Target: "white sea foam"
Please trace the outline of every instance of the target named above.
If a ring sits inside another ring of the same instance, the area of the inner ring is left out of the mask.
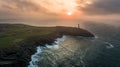
[[[61,37],[63,38],[58,38],[54,41],[53,45],[50,45],[46,44],[46,47],[40,46],[37,47],[37,52],[33,55],[31,56],[31,60],[29,64],[31,64],[27,67],[38,67],[36,63],[36,62],[40,61],[39,58],[39,56],[44,48],[48,48],[57,49],[59,48],[59,43],[64,41],[66,38],[66,36]]]
[[[107,43],[106,48],[110,49],[115,47],[110,43],[108,42],[104,42],[106,45]]]
[[[99,38],[96,34],[95,37],[95,39],[98,39]]]

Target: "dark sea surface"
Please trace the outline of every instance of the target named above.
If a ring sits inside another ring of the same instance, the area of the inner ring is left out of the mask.
[[[46,47],[38,46],[37,48],[37,52],[33,55],[31,56],[31,60],[29,65],[27,66],[30,67],[120,67],[120,28],[118,25],[117,27],[115,26],[103,24],[92,23],[90,24],[85,24],[85,29],[86,29],[93,33],[95,36],[94,38],[80,37],[81,36],[76,37],[72,36],[66,36],[66,35],[61,38],[56,39],[52,46],[50,46],[46,44]]]

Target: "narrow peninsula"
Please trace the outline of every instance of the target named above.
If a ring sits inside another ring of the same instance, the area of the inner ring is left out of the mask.
[[[50,45],[54,42],[56,38],[59,38],[63,36],[64,35],[76,36],[89,37],[94,37],[94,35],[86,30],[80,28],[70,27],[64,27],[60,26],[54,27],[36,27],[27,25],[19,24],[0,24],[0,67],[27,67],[28,65],[32,54],[34,54],[36,50],[36,47],[40,45],[43,46],[45,46],[45,44],[49,44]]]

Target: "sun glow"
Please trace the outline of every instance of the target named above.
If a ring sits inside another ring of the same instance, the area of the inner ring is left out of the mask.
[[[67,12],[67,15],[71,16],[73,13],[71,12]]]
[[[34,0],[34,2],[35,2],[43,8],[45,8],[43,9],[47,11],[45,12],[52,14],[50,13],[59,14],[66,12],[65,14],[69,16],[74,15],[72,14],[76,12],[83,11],[79,9],[84,8],[85,8],[90,5],[94,3],[94,0]]]

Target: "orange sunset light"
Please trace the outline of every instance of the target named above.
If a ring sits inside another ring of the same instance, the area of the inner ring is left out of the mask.
[[[74,13],[71,12],[67,12],[67,15],[70,16]]]
[[[59,14],[59,17],[62,19],[66,19],[70,20],[78,18],[78,16],[81,16],[79,15],[83,16],[83,13],[82,12],[78,12],[68,11],[69,12],[64,12]]]
[[[90,5],[94,3],[94,0],[34,0],[35,3],[42,8],[44,8],[45,11],[43,12],[46,12],[48,14],[54,14],[59,15],[63,15],[62,18],[65,17],[69,18],[68,17],[74,18],[79,15],[80,17],[81,15],[81,11],[83,16],[83,12],[84,13],[82,9],[85,8],[86,8]]]

